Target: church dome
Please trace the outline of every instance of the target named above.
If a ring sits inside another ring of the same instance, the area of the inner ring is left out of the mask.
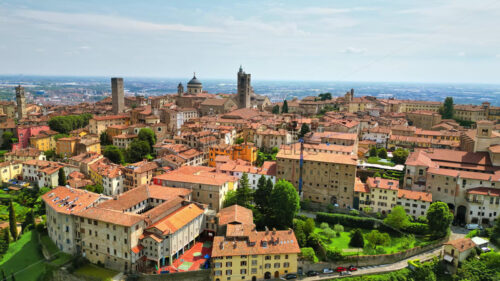
[[[194,75],[192,79],[188,82],[188,85],[201,85],[202,83],[197,79],[195,75]]]

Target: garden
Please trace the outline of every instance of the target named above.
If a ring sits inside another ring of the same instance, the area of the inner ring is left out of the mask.
[[[453,216],[449,210],[447,205],[441,202],[437,202],[432,204],[428,211],[427,216],[416,219],[406,214],[403,207],[397,206],[382,220],[357,211],[352,211],[348,214],[320,212],[315,213],[315,219],[299,216],[294,219],[294,229],[297,240],[302,249],[302,258],[314,262],[321,260],[328,261],[336,261],[352,255],[369,255],[392,254],[402,252],[417,247],[436,243],[448,235],[450,226]]]

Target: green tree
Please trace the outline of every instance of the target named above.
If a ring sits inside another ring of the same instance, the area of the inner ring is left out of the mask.
[[[316,262],[318,261],[318,257],[317,259],[314,249],[309,247],[305,247],[301,248],[301,254],[300,254],[303,259],[312,262]]]
[[[298,135],[299,139],[304,137],[306,134],[310,132],[310,130],[309,126],[305,123],[303,123],[301,127],[300,131]]]
[[[117,147],[113,145],[109,145],[105,147],[103,151],[103,156],[104,156],[110,160],[112,162],[116,164],[123,164],[124,162],[124,156],[122,150]]]
[[[245,138],[239,137],[233,142],[236,144],[240,144],[244,143],[244,139]]]
[[[7,150],[11,150],[12,146],[14,137],[13,133],[9,131],[5,131],[2,136],[2,149]]]
[[[2,281],[7,281],[7,279],[5,273],[3,269],[1,269],[1,271]]]
[[[307,237],[304,231],[304,226],[305,222],[301,220],[297,219],[294,219],[293,222],[294,222],[293,227],[294,233],[296,237],[298,243],[300,247],[304,247],[306,245],[307,241]]]
[[[377,153],[378,157],[384,159],[388,158],[387,157],[387,150],[384,148],[380,148]]]
[[[0,239],[0,256],[7,252],[9,247],[10,239],[9,229],[7,228],[5,228],[0,231],[2,231],[2,235]]]
[[[442,107],[440,107],[439,112],[442,116],[443,119],[452,119],[454,116],[454,105],[453,98],[451,97],[446,97],[444,103]]]
[[[141,161],[151,152],[151,148],[149,143],[147,142],[149,141],[139,140],[134,140],[130,145],[128,150],[127,151],[127,162],[132,162],[132,163]]]
[[[58,172],[58,182],[59,186],[66,186],[67,182],[66,175],[64,169],[65,168],[60,168]]]
[[[374,146],[372,146],[369,151],[369,156],[372,157],[376,157],[378,153],[377,152],[377,148]]]
[[[15,281],[16,280],[15,277],[14,273],[11,273],[11,281]]]
[[[235,189],[227,192],[224,198],[223,206],[224,208],[237,204],[237,197]]]
[[[10,232],[11,236],[14,241],[17,240],[18,235],[17,228],[16,216],[12,201],[11,199],[9,202],[9,224]]]
[[[23,233],[31,228],[35,225],[35,221],[34,217],[33,210],[31,210],[26,213],[26,214],[24,222],[22,224],[22,231]]]
[[[332,97],[331,93],[327,92],[326,93],[322,93],[318,95],[318,96],[321,101],[330,100],[332,99]]]
[[[105,146],[110,145],[113,143],[110,140],[110,138],[107,132],[105,131],[103,131],[100,135],[100,142],[101,146]]]
[[[392,153],[393,155],[392,161],[396,164],[405,164],[407,158],[409,154],[409,151],[405,149],[399,148],[398,148]]]
[[[283,102],[282,111],[282,113],[288,113],[289,109],[288,111],[288,104],[286,98]]]
[[[435,202],[430,205],[426,215],[428,222],[429,228],[432,233],[435,237],[443,237],[447,235],[449,231],[450,225],[453,219],[453,214],[451,213],[447,204],[443,202]]]
[[[365,237],[368,242],[373,246],[375,247],[381,245],[386,245],[390,244],[391,239],[389,235],[386,233],[381,233],[377,230],[372,230],[372,231],[366,234]]]
[[[381,177],[380,171],[379,173],[378,171],[374,173],[373,177],[376,178]]]
[[[50,160],[54,160],[55,159],[57,155],[56,156],[55,150],[51,149],[53,150],[48,150],[43,153],[46,157],[46,159],[50,161]]]
[[[308,237],[314,231],[315,227],[315,223],[314,219],[310,218],[307,218],[305,221],[304,228],[304,232]]]
[[[252,200],[252,190],[251,190],[248,178],[248,174],[247,173],[243,173],[241,179],[240,177],[239,185],[236,191],[236,200],[238,205],[248,208],[250,207]]]
[[[409,220],[405,210],[402,206],[398,205],[397,204],[387,216],[384,220],[385,223],[397,229],[401,229],[401,228],[409,223]]]
[[[153,130],[149,128],[141,128],[138,135],[138,139],[141,141],[146,141],[148,142],[150,147],[150,151],[154,150],[153,149],[153,145],[157,144],[156,143],[156,136]]]
[[[325,236],[330,239],[335,237],[335,231],[328,227],[322,230],[322,231]]]
[[[364,238],[362,233],[360,229],[358,228],[357,228],[351,232],[350,243],[349,241],[349,246],[359,248],[363,248],[364,246]]]
[[[335,224],[333,230],[338,233],[343,232],[344,232],[344,227],[340,224]]]
[[[279,105],[275,105],[274,107],[273,105],[272,112],[274,114],[279,114]]]
[[[492,229],[490,236],[490,240],[497,245],[500,245],[500,214],[495,221],[495,223]]]
[[[270,203],[270,197],[272,192],[273,186],[272,181],[269,177],[268,181],[262,174],[258,181],[257,188],[254,194],[254,202],[256,206],[256,208],[260,210],[261,213],[265,215],[269,215],[268,209],[271,204]]]
[[[271,218],[275,226],[281,229],[285,229],[292,226],[293,222],[293,219],[300,209],[300,199],[296,190],[294,186],[289,182],[285,180],[279,180],[274,186],[270,198],[273,203],[271,207],[272,215],[271,213]]]
[[[427,263],[423,263],[425,264],[422,264],[416,268],[415,268],[411,274],[414,280],[429,281],[436,281],[437,279],[435,273],[434,273],[432,264]]]

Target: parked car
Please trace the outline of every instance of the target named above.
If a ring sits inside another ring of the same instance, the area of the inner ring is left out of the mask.
[[[353,274],[349,271],[344,271],[340,272],[340,274],[341,276],[346,275],[351,275]]]
[[[466,227],[467,230],[474,230],[478,229],[482,230],[482,226],[481,226],[478,224],[467,224]]]
[[[338,272],[343,272],[347,270],[345,267],[337,267],[335,271]]]
[[[358,270],[354,265],[350,265],[348,268],[349,271],[357,271]]]
[[[311,270],[312,271],[309,271],[305,274],[310,277],[313,276],[318,276],[319,274],[319,272]]]
[[[297,277],[297,275],[295,274],[286,274],[284,277],[285,280],[289,280],[296,279]]]
[[[492,250],[488,247],[482,247],[481,250],[483,253],[486,253],[491,251]]]
[[[334,270],[330,268],[324,268],[323,270],[323,274],[327,274],[334,273]]]

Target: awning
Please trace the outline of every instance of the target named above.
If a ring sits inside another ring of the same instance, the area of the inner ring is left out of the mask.
[[[448,262],[452,262],[453,261],[453,257],[449,255],[444,255],[444,260]]]

